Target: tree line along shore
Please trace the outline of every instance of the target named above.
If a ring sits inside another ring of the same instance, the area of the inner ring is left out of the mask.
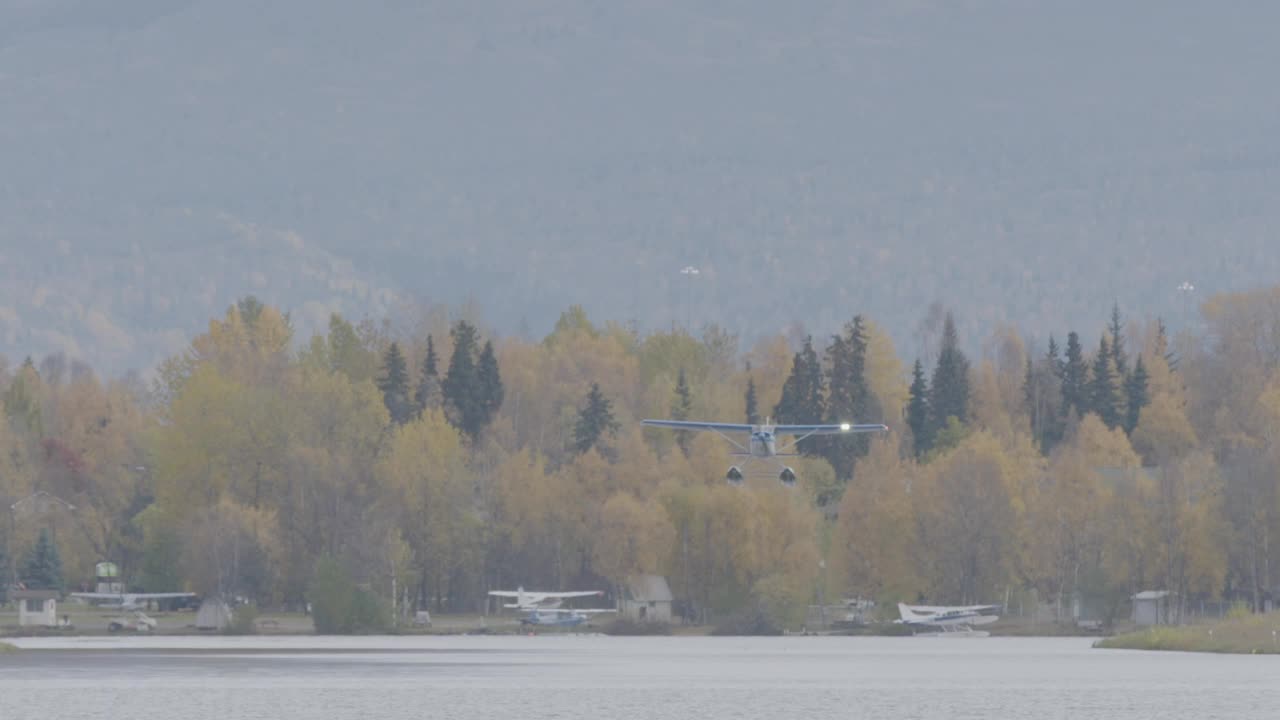
[[[145,383],[135,375],[104,380],[87,364],[58,355],[0,366],[0,498],[13,508],[0,531],[0,569],[27,588],[92,589],[95,562],[117,562],[129,591],[186,591],[235,599],[263,610],[299,610],[327,591],[340,600],[336,627],[360,626],[354,617],[481,612],[489,589],[601,589],[611,605],[634,574],[661,574],[669,580],[678,622],[799,629],[808,607],[854,597],[875,600],[879,620],[892,619],[898,601],[1049,609],[1064,627],[1085,619],[1111,628],[1128,616],[1131,595],[1150,588],[1171,591],[1173,622],[1192,620],[1201,604],[1237,602],[1262,611],[1273,598],[1280,510],[1280,287],[1208,298],[1197,328],[1168,328],[1160,319],[1115,311],[1095,328],[999,328],[971,358],[949,312],[930,314],[916,352],[904,355],[875,320],[852,312],[846,325],[820,337],[796,328],[749,344],[718,326],[646,333],[569,308],[542,339],[498,337],[473,310],[427,309],[407,320],[353,323],[335,314],[325,335],[295,338],[287,313],[248,297],[236,303]],[[719,438],[641,429],[645,416],[749,422],[885,422],[892,430],[881,438],[806,439],[794,464],[800,485],[787,489],[770,476],[734,488],[723,480],[730,460]]]

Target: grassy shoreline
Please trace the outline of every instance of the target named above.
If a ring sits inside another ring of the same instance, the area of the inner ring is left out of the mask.
[[[4,642],[0,642],[0,654],[11,653],[16,652],[20,649],[10,644]]]
[[[1104,639],[1095,643],[1094,647],[1106,649],[1119,649],[1237,654],[1280,654],[1280,612],[1269,613],[1229,619],[1215,623],[1175,627],[1161,626]]]

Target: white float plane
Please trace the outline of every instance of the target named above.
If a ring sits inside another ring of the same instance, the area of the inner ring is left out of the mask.
[[[918,627],[929,627],[938,628],[938,632],[924,634],[944,636],[986,636],[987,632],[972,630],[973,626],[990,624],[998,620],[997,612],[1002,607],[998,605],[953,606],[910,606],[899,602],[898,607],[901,618],[894,623]]]
[[[848,423],[817,425],[776,425],[768,420],[761,425],[647,419],[642,421],[643,425],[687,431],[709,431],[718,434],[737,449],[731,456],[747,458],[741,464],[745,466],[754,460],[773,460],[780,469],[778,477],[784,485],[793,486],[796,481],[795,472],[775,458],[799,455],[790,451],[802,440],[814,435],[838,435],[858,433],[885,432],[889,428],[882,424],[852,424]],[[740,484],[744,476],[742,467],[736,465],[729,468],[725,477],[731,484]],[[777,443],[778,436],[794,436],[790,443],[780,448]],[[747,433],[746,445],[730,436],[738,433]]]
[[[85,599],[101,606],[125,610],[136,610],[144,608],[147,602],[151,600],[156,600],[197,597],[195,593],[100,593],[95,592],[91,593],[70,593],[70,596]]]
[[[566,599],[585,597],[600,597],[605,594],[601,591],[538,592],[526,591],[521,587],[514,591],[490,591],[489,595],[502,598],[515,599],[513,603],[505,603],[503,607],[525,611],[529,613],[520,619],[521,625],[551,626],[576,626],[587,622],[592,615],[615,612],[613,609],[565,609],[560,607]]]
[[[515,599],[515,603],[507,603],[502,607],[525,610],[548,610],[560,607],[564,600],[583,597],[599,597],[605,594],[601,591],[536,592],[532,591],[526,591],[521,587],[514,591],[491,591],[487,594],[494,597]]]

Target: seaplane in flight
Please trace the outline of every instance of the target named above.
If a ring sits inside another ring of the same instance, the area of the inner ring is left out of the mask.
[[[709,431],[718,434],[735,448],[731,456],[745,458],[740,465],[731,466],[726,473],[726,480],[735,485],[742,483],[744,476],[743,468],[753,461],[772,461],[779,469],[778,481],[787,486],[794,486],[796,481],[795,471],[776,458],[799,456],[793,450],[798,443],[809,437],[819,435],[840,435],[860,433],[887,432],[888,426],[881,424],[867,424],[775,425],[769,419],[763,425],[670,420],[656,420],[644,419],[642,425],[688,431]],[[792,438],[788,444],[778,447],[778,437],[787,436]]]
[[[999,619],[996,614],[1002,607],[998,605],[953,606],[911,606],[899,602],[898,607],[901,618],[894,623],[917,627],[937,628],[934,632],[916,633],[923,636],[952,636],[985,637],[990,633],[973,630],[973,626],[987,625]]]
[[[550,626],[576,626],[588,622],[592,615],[616,612],[612,609],[574,609],[560,607],[565,600],[583,597],[600,597],[605,594],[601,591],[584,591],[546,592],[526,591],[521,587],[514,591],[490,591],[488,595],[506,599],[514,599],[515,602],[504,603],[502,607],[526,611],[526,615],[520,619],[521,625]]]

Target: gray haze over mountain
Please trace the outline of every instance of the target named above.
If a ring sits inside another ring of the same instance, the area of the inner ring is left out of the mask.
[[[971,341],[1004,320],[1037,334],[1099,331],[1114,299],[1132,315],[1188,316],[1189,296],[1272,283],[1280,276],[1280,127],[1278,3],[1131,2],[907,1],[485,1],[185,0],[0,0],[0,350],[12,359],[64,349],[109,372],[149,367],[184,344],[238,297],[251,292],[290,311],[304,338],[336,309],[353,318],[383,315],[407,300],[456,304],[472,297],[498,331],[544,333],[566,305],[581,302],[595,318],[634,321],[643,329],[715,321],[749,338],[801,321],[813,332],[827,333],[859,311],[891,331],[907,357],[917,352],[914,330],[935,299],[957,309]],[[703,270],[691,283],[678,271],[689,263]]]

